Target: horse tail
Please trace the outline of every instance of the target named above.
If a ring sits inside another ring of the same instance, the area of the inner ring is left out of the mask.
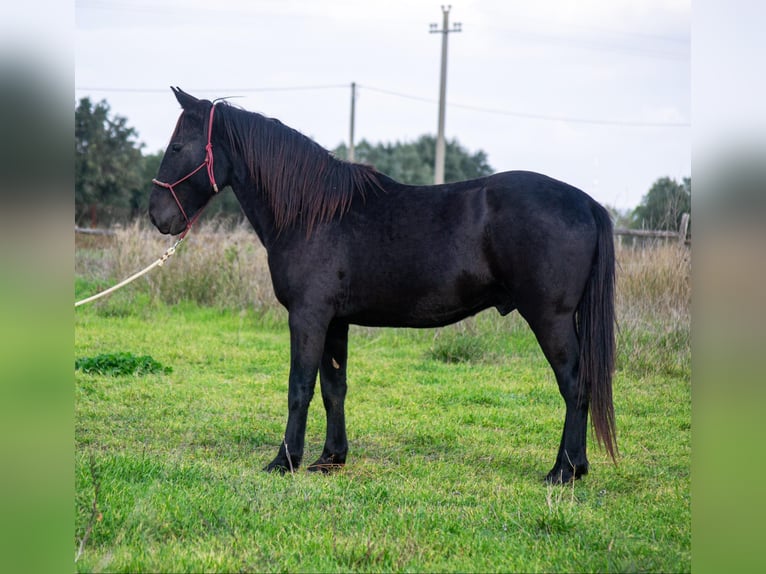
[[[597,441],[615,462],[617,454],[616,427],[612,396],[612,381],[615,357],[615,318],[614,303],[615,281],[615,261],[612,223],[608,211],[594,201],[592,208],[597,227],[597,246],[590,275],[582,297],[577,307],[576,320],[579,343],[578,385],[580,396],[589,396],[591,420]]]

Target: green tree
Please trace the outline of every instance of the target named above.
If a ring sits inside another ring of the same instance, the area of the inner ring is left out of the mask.
[[[160,164],[165,153],[161,150],[151,154],[143,155],[141,160],[140,169],[140,185],[132,190],[129,205],[131,218],[147,217],[151,180],[157,176]]]
[[[364,140],[355,146],[355,160],[362,163],[367,163],[389,176],[404,183],[418,185],[434,183],[435,137],[431,135],[423,135],[413,142],[379,143],[374,145]],[[488,163],[486,155],[482,150],[472,154],[460,145],[456,139],[446,141],[445,170],[445,182],[451,182],[487,176],[494,172]],[[348,149],[344,143],[334,150],[335,156],[343,158],[348,157]]]
[[[139,144],[135,141],[137,134],[134,128],[128,126],[125,118],[110,114],[109,104],[104,100],[94,105],[87,97],[81,99],[75,111],[75,216],[78,223],[89,222],[91,226],[130,218],[140,202],[139,195],[145,193],[144,164]]]
[[[615,228],[627,228],[632,227],[632,223],[633,209],[629,208],[621,209],[611,205],[603,205],[609,213]]]
[[[678,230],[683,213],[690,213],[691,203],[691,179],[687,177],[680,183],[668,177],[664,177],[657,180],[652,186],[647,194],[642,198],[641,202],[633,211],[631,217],[631,227],[674,231]]]

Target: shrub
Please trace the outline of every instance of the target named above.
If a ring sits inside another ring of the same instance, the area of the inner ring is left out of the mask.
[[[172,372],[172,368],[164,366],[148,355],[136,356],[127,352],[101,354],[94,357],[86,357],[75,359],[75,370],[81,370],[85,373],[114,376],[127,375],[140,375],[158,373],[167,374]]]

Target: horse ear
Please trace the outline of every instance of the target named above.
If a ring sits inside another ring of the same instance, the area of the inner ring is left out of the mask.
[[[171,86],[171,89],[176,97],[177,100],[183,109],[185,110],[194,108],[201,101],[189,94],[188,94],[179,88]]]

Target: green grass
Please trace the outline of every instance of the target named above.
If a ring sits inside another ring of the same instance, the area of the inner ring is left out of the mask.
[[[78,310],[75,315],[75,358],[125,352],[153,358],[173,372],[109,376],[75,371],[76,515],[73,545],[77,571],[144,572],[169,571],[293,571],[297,572],[464,571],[690,571],[691,554],[690,501],[691,406],[690,368],[683,336],[675,332],[623,329],[620,341],[631,348],[620,352],[614,390],[621,458],[617,467],[590,440],[591,473],[571,486],[549,487],[542,480],[554,462],[565,411],[551,372],[530,331],[518,317],[486,313],[466,323],[437,331],[352,329],[349,348],[349,390],[347,416],[350,449],[347,467],[328,477],[301,472],[284,478],[260,471],[276,454],[285,428],[289,339],[283,312],[265,314],[151,302],[130,296]],[[305,461],[311,461],[321,452],[324,436],[324,413],[318,391],[309,414]]]

